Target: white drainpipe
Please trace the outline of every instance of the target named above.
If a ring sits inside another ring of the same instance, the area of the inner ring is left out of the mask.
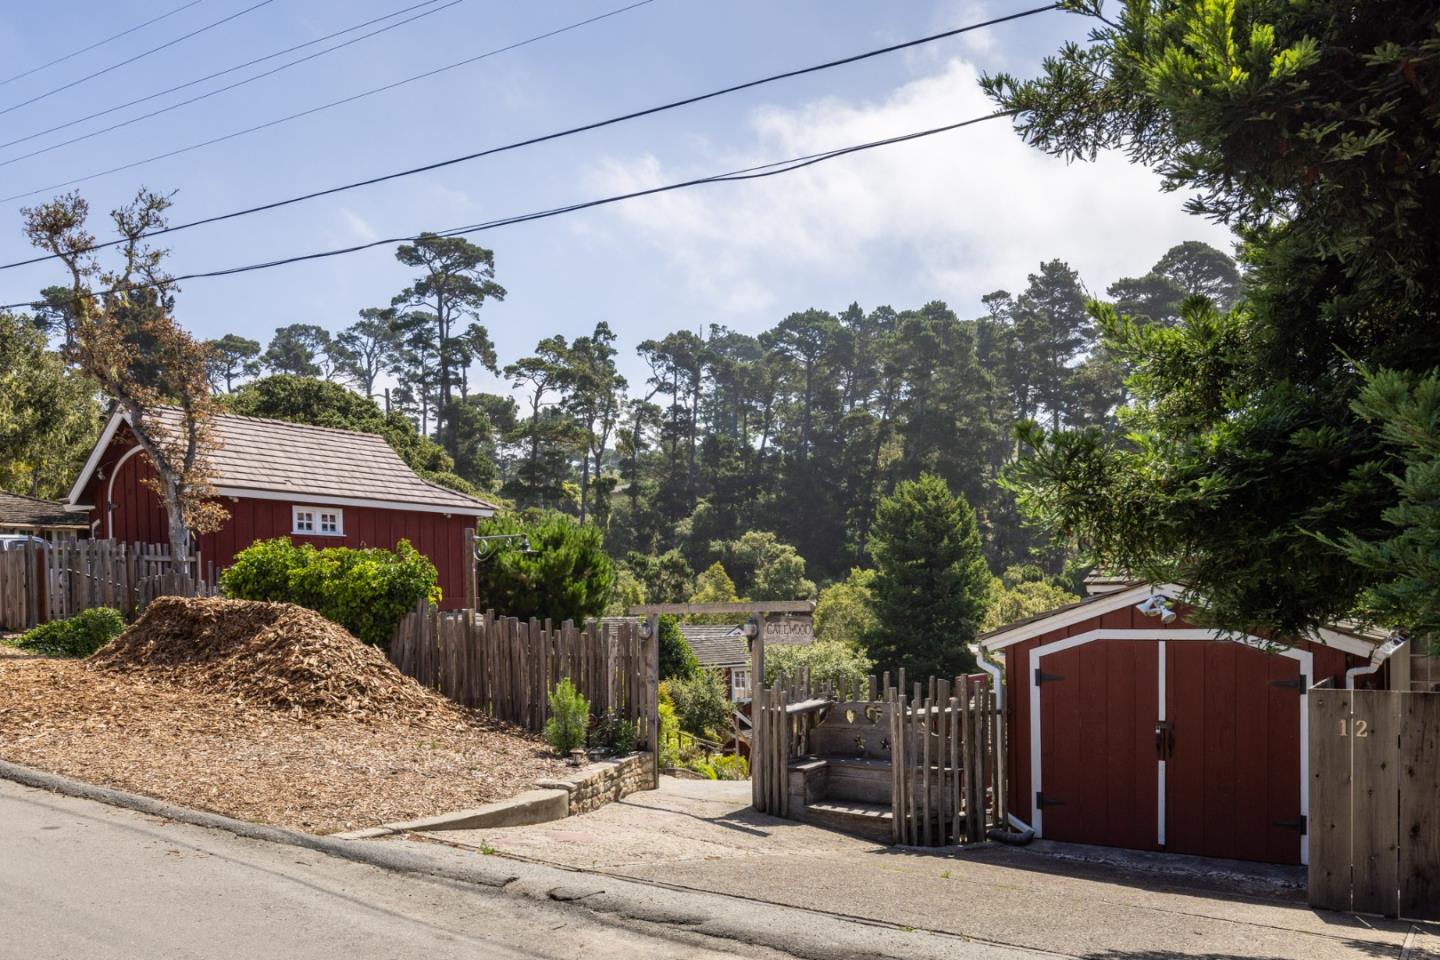
[[[1346,671],[1345,680],[1345,688],[1351,690],[1355,689],[1355,680],[1358,676],[1375,674],[1380,668],[1392,655],[1405,646],[1408,640],[1395,633],[1371,653],[1371,661],[1368,665],[1350,668]]]
[[[996,693],[997,710],[1004,711],[1005,689],[1000,668],[987,660],[983,654],[983,650],[977,646],[972,646],[972,650],[975,655],[978,667],[990,676]],[[1007,820],[1016,830],[1033,835],[1033,828],[1006,810]]]

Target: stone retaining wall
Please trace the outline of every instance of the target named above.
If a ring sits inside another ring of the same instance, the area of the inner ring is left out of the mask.
[[[656,785],[653,775],[652,755],[648,752],[637,752],[624,757],[595,762],[581,769],[570,777],[536,782],[537,788],[562,789],[569,793],[569,816],[588,812],[641,790],[653,789]]]

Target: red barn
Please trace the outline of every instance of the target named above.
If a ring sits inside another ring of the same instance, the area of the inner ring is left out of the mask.
[[[1132,583],[985,634],[979,645],[1004,663],[1010,816],[1045,838],[1091,844],[1290,864],[1307,861],[1308,767],[1307,691],[1318,682],[1409,685],[1401,674],[1408,657],[1382,663],[1396,647],[1384,638],[1337,626],[1285,647],[1251,634],[1222,634],[1186,622],[1184,606],[1147,603],[1153,595],[1181,598],[1183,589]]]
[[[463,530],[495,512],[495,505],[425,481],[403,462],[382,436],[257,418],[222,415],[212,421],[218,447],[212,456],[214,489],[230,515],[221,530],[197,538],[202,562],[223,570],[239,552],[257,540],[285,536],[318,546],[391,547],[405,538],[436,565],[446,608],[462,607],[465,599]],[[126,414],[113,413],[69,494],[67,510],[88,512],[93,536],[129,542],[168,543],[168,526],[161,499],[143,482],[154,474],[150,462],[131,432]],[[177,410],[160,410],[161,421],[178,430],[180,419]]]

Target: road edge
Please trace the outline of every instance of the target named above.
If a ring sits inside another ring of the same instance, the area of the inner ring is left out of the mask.
[[[456,864],[453,847],[434,845],[451,853],[440,858],[420,852],[421,844],[401,839],[350,840],[314,835],[186,807],[0,760],[0,779],[57,794],[82,799],[261,842],[292,846],[393,872],[488,888],[494,892],[580,907],[602,919],[668,927],[690,934],[780,951],[807,960],[939,960],[953,957],[968,960],[1026,960],[1056,954],[971,940],[963,937],[847,918],[711,893],[666,887],[524,861],[478,856],[475,863]],[[801,933],[783,920],[804,916]]]

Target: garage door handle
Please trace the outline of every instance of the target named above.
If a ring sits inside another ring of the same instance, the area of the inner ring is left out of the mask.
[[[1175,741],[1173,729],[1169,721],[1159,721],[1155,727],[1155,742],[1158,760],[1168,760],[1173,757]]]

